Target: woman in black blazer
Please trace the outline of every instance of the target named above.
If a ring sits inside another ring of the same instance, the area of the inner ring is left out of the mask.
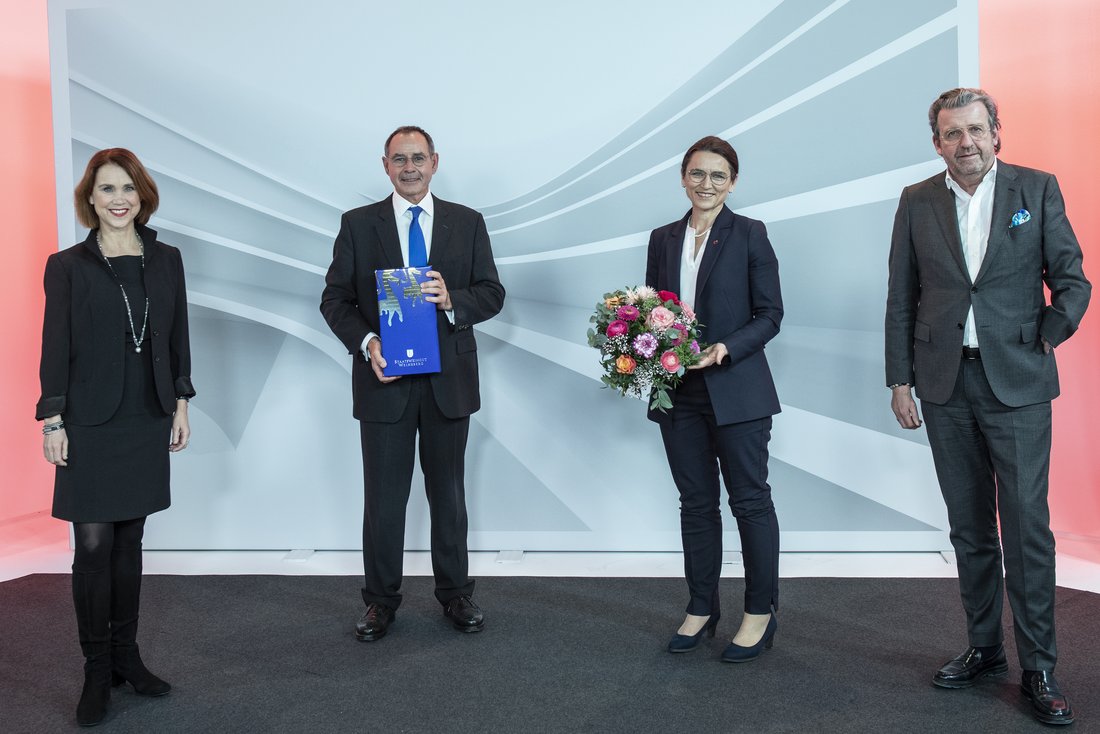
[[[45,458],[56,466],[53,515],[74,524],[73,595],[81,647],[86,660],[84,684],[76,715],[81,726],[91,726],[104,719],[112,685],[130,682],[140,695],[166,695],[171,686],[145,669],[136,644],[141,572],[141,544],[146,516],[169,507],[169,453],[183,450],[189,443],[188,400],[195,394],[190,377],[190,359],[184,274],[179,250],[156,241],[156,232],[144,226],[160,203],[156,185],[133,152],[115,147],[94,154],[73,196],[79,221],[91,229],[85,241],[48,257],[44,280],[46,298],[40,375],[42,392],[35,415],[43,424]]]
[[[686,619],[668,645],[669,652],[686,652],[696,647],[704,633],[713,636],[720,616],[718,585],[721,570],[722,538],[719,473],[724,481],[741,540],[745,571],[744,613],[738,631],[721,656],[724,662],[742,662],[754,659],[774,640],[778,602],[779,529],[767,479],[768,447],[772,418],[781,409],[764,352],[764,344],[778,333],[783,313],[777,261],[762,222],[735,215],[724,203],[736,183],[739,167],[737,154],[727,141],[711,136],[696,142],[684,155],[681,168],[682,184],[693,207],[682,219],[652,231],[649,245],[646,284],[653,288],[675,292],[696,312],[701,328],[700,341],[712,343],[673,394],[673,408],[667,413],[650,410],[650,418],[660,424],[669,465],[680,495],[685,571],[690,593]]]

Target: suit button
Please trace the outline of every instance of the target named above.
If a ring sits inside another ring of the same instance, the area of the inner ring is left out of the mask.
[[[978,289],[976,287],[972,287],[971,289],[971,293],[977,293]]]
[[[957,328],[961,330],[965,327],[964,326],[962,323],[957,323]]]
[[[154,362],[159,362],[160,360],[160,358],[159,357],[155,357],[154,360]]]

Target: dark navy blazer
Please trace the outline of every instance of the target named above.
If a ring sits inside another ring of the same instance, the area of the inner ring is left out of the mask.
[[[725,206],[712,225],[709,241],[701,262],[694,299],[689,298],[700,324],[702,341],[708,344],[722,342],[730,354],[723,363],[703,369],[717,423],[723,425],[762,418],[780,413],[780,405],[764,351],[765,344],[779,332],[783,311],[777,260],[762,222],[735,214]],[[679,292],[683,243],[690,211],[683,218],[653,231],[649,241],[646,284],[659,290]],[[662,423],[672,415],[651,409],[649,418]]]

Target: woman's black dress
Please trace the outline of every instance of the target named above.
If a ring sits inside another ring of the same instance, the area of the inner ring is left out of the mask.
[[[125,376],[122,400],[116,412],[107,422],[97,425],[77,425],[67,422],[65,427],[69,440],[68,467],[56,467],[53,517],[72,522],[111,522],[143,517],[170,506],[170,471],[169,450],[172,416],[165,414],[157,398],[153,381],[152,350],[149,343],[153,332],[147,328],[140,353],[136,352],[130,322],[118,325],[127,332],[122,368]],[[141,335],[146,296],[142,275],[142,262],[139,256],[110,257],[111,265],[127,292],[135,330]]]

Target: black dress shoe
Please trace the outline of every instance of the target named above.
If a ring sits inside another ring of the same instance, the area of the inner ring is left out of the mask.
[[[1052,672],[1044,671],[1024,671],[1022,676],[1021,687],[1023,694],[1030,700],[1035,718],[1044,724],[1061,725],[1071,724],[1074,720],[1073,712],[1066,698],[1061,692]]]
[[[1008,669],[1003,646],[998,646],[996,653],[990,655],[984,654],[980,648],[970,647],[963,653],[950,661],[934,674],[932,682],[939,687],[953,689],[969,688],[985,677],[999,677],[1007,674]]]
[[[356,639],[360,641],[373,641],[384,637],[395,618],[395,610],[378,603],[370,603],[366,611],[356,625],[355,634]]]
[[[448,600],[444,606],[444,614],[452,623],[455,629],[465,632],[478,632],[482,630],[484,625],[484,617],[481,609],[472,600],[467,594]]]

